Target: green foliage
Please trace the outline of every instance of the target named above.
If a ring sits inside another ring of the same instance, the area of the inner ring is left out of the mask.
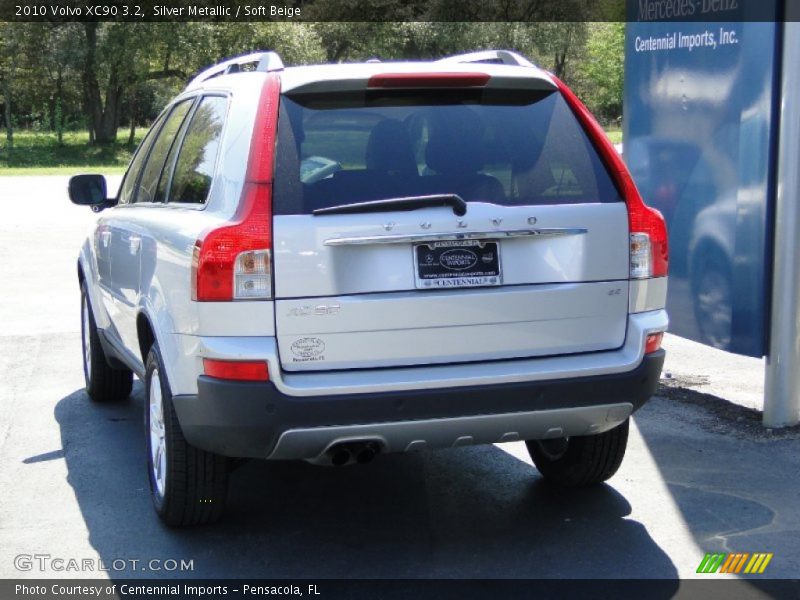
[[[586,59],[580,63],[580,76],[584,79],[583,86],[589,108],[599,116],[608,121],[616,120],[622,115],[624,72],[624,23],[595,23],[590,26],[588,41],[586,45]]]
[[[468,0],[430,0],[425,4],[403,0],[318,0],[304,4],[304,22],[184,23],[0,23],[0,118],[10,138],[12,132],[21,136],[11,164],[56,165],[64,163],[113,165],[127,150],[123,144],[112,143],[107,147],[76,151],[75,139],[91,139],[69,133],[89,128],[96,141],[113,141],[120,127],[119,139],[127,141],[129,131],[146,126],[197,72],[221,59],[261,49],[276,49],[288,66],[333,61],[424,59],[489,48],[516,50],[568,82],[607,123],[621,116],[624,27],[623,23],[549,22],[536,20],[565,14],[606,17],[619,8],[618,0],[503,0],[497,3]],[[35,142],[26,131],[56,132]],[[354,21],[310,21],[335,17]],[[497,22],[497,18],[529,20]],[[59,151],[58,136],[63,136],[63,147]],[[7,163],[8,147],[0,162]],[[476,19],[461,23],[452,18]]]

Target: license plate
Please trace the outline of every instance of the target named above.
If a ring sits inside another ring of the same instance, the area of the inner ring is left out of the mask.
[[[488,286],[496,286],[502,283],[499,254],[499,243],[495,241],[473,240],[459,240],[422,243],[414,245],[414,253],[416,280],[416,287],[422,289],[453,288]]]

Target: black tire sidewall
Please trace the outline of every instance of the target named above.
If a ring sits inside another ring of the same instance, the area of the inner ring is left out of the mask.
[[[149,351],[146,364],[144,414],[147,470],[151,496],[156,512],[160,514],[165,513],[170,493],[172,467],[171,462],[172,450],[171,446],[173,442],[167,422],[167,414],[171,406],[171,395],[162,364],[160,353],[155,343]],[[167,455],[165,462],[166,467],[164,491],[163,497],[158,491],[154,476],[150,430],[150,391],[152,383],[152,374],[157,368],[161,386],[163,419],[165,427],[165,450]]]
[[[81,287],[81,312],[86,305],[88,316],[88,324],[84,324],[83,315],[81,314],[82,351],[84,351],[82,358],[85,381],[85,389],[92,400],[103,402],[107,400],[103,397],[101,379],[103,373],[99,373],[98,369],[110,370],[106,363],[105,353],[101,345],[93,310],[85,282]],[[84,342],[85,326],[89,326],[89,352],[91,360],[91,367],[87,368],[85,356]]]
[[[90,330],[89,335],[89,354],[94,354],[92,346],[95,334],[92,311],[85,285],[81,285],[81,340],[82,358],[85,387],[88,393],[90,392],[91,380],[91,374],[89,371],[89,366],[86,362],[87,347],[85,347],[86,333],[85,329],[88,326]],[[88,314],[88,324],[84,319],[83,315],[84,307]]]
[[[144,412],[147,472],[154,509],[164,523],[171,527],[178,527],[205,524],[218,520],[223,513],[227,491],[227,480],[228,464],[225,458],[193,447],[185,439],[173,404],[171,391],[158,346],[154,343],[149,352],[146,363]],[[150,430],[150,394],[154,369],[158,369],[161,388],[165,443],[165,475],[163,496],[159,494],[153,469]]]
[[[541,447],[538,440],[525,441],[528,451],[536,467],[546,480],[567,487],[580,487],[600,483],[612,477],[620,466],[626,450],[630,423],[630,417],[614,428],[603,433],[586,436],[570,437],[565,451],[556,458],[552,458]],[[603,442],[608,443],[606,452],[598,452],[599,447],[603,447]]]
[[[87,288],[87,282],[82,282],[81,287],[81,344],[85,389],[90,399],[95,402],[102,403],[120,401],[128,397],[131,391],[133,383],[133,374],[131,370],[122,366],[114,367],[109,365],[101,340],[100,333],[97,327],[92,303]],[[87,369],[86,361],[85,336],[87,325],[89,329],[88,339],[91,367]],[[87,311],[87,323],[83,317],[84,306]]]

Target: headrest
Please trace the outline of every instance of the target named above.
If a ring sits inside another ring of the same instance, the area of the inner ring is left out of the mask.
[[[459,174],[463,175],[477,173],[484,165],[484,147],[480,122],[470,109],[464,108],[450,113],[447,119],[441,119],[434,121],[430,139],[426,148],[426,160],[428,167],[441,174]]]
[[[385,119],[377,124],[372,130],[367,145],[365,155],[365,162],[366,168],[391,174],[417,175],[418,171],[409,137],[406,129],[400,121],[392,119]]]

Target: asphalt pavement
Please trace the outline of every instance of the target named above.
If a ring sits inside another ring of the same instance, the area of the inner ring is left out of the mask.
[[[763,575],[746,576],[757,589],[759,579],[796,576],[800,569],[800,461],[798,429],[766,431],[757,412],[759,365],[755,363],[721,365],[709,349],[669,336],[664,343],[670,357],[661,393],[635,415],[626,458],[618,474],[607,484],[580,491],[562,491],[542,482],[521,443],[383,456],[368,465],[335,469],[300,463],[247,462],[233,473],[225,520],[213,526],[175,531],[161,525],[150,506],[145,465],[142,385],[137,381],[131,399],[115,405],[95,406],[83,391],[76,256],[94,217],[90,210],[68,204],[65,177],[0,177],[0,491],[0,577],[246,577],[385,578],[481,577],[628,578],[728,577],[695,573],[706,552],[771,552],[775,555]],[[54,559],[77,559],[84,570],[66,571],[54,568]],[[172,561],[191,561],[192,570],[171,571]],[[735,389],[754,402],[727,402]],[[24,561],[36,554],[50,558]]]

